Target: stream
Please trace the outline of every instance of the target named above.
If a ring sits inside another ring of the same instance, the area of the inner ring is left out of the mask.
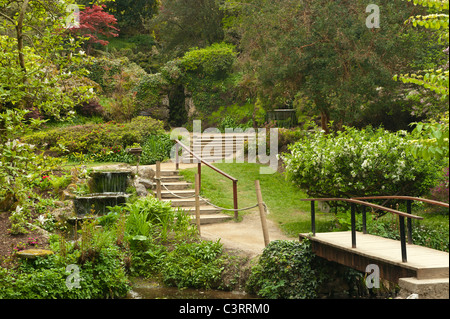
[[[259,299],[255,296],[238,291],[224,291],[216,290],[194,289],[179,289],[175,287],[167,287],[161,286],[157,283],[137,278],[132,278],[133,289],[127,294],[127,299]]]

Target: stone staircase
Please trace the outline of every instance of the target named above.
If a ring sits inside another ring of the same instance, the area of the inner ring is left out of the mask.
[[[193,188],[193,184],[187,182],[180,176],[178,171],[174,170],[161,170],[161,183],[163,184],[161,192],[161,197],[162,201],[171,201],[173,207],[180,207],[189,212],[192,217],[192,222],[195,223],[195,191]],[[200,225],[224,222],[232,219],[230,215],[223,214],[221,210],[210,205],[200,199]]]
[[[238,135],[234,137],[226,134],[204,134],[200,139],[191,134],[190,140],[191,144],[190,149],[204,160],[210,163],[221,162],[227,159],[232,159],[236,156],[236,152],[243,150],[243,144],[246,139],[244,135],[235,134]],[[195,158],[189,153],[183,151],[183,155],[180,159],[182,163],[195,163]]]
[[[231,135],[221,134],[203,134],[199,139],[191,133],[190,140],[190,150],[209,163],[221,162],[227,159],[233,159],[238,151],[243,150],[243,145],[246,135],[242,134]],[[178,171],[174,170],[161,170],[161,199],[164,201],[171,201],[173,207],[181,207],[190,213],[193,218],[193,222],[195,222],[195,191],[192,184],[183,180]],[[202,200],[200,200],[200,224],[209,224],[222,222],[231,220],[234,218],[221,212],[223,211],[210,205]],[[183,152],[183,156],[180,157],[180,166],[184,163],[197,163],[197,161],[189,152]]]

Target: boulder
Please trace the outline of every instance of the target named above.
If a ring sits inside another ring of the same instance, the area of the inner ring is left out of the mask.
[[[42,249],[26,249],[28,250],[24,250],[17,252],[17,256],[21,258],[30,259],[35,259],[38,257],[46,257],[53,254],[53,251]]]
[[[138,174],[140,178],[144,179],[151,180],[153,179],[156,173],[155,172],[150,166],[141,166],[140,165]]]

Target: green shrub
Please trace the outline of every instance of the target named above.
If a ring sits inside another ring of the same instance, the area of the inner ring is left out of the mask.
[[[222,43],[217,43],[202,49],[194,48],[187,52],[181,60],[180,64],[183,69],[189,72],[195,72],[218,78],[224,78],[231,69],[236,59],[237,54],[233,45]]]
[[[134,88],[140,78],[146,74],[144,70],[134,63],[131,63],[127,57],[123,57],[115,59],[109,59],[105,57],[99,58],[91,58],[88,64],[81,66],[89,71],[88,78],[98,84],[101,88],[104,94],[109,94],[114,92],[119,82],[126,81],[119,85],[122,85],[128,90]]]
[[[315,265],[315,259],[308,240],[302,242],[277,240],[271,242],[264,250],[256,265],[252,268],[252,272],[248,281],[246,289],[251,293],[256,294],[264,298],[273,299],[304,299],[315,298],[322,279]]]
[[[170,135],[164,134],[159,135],[153,135],[148,137],[144,143],[142,147],[142,153],[140,161],[140,164],[145,165],[150,165],[154,164],[158,161],[162,162],[169,158],[171,150],[174,142],[170,139]]]
[[[316,132],[304,137],[298,142],[290,147],[291,154],[284,154],[287,175],[290,180],[303,189],[312,197],[350,197],[354,196],[399,195],[420,196],[427,195],[436,182],[439,163],[414,158],[407,153],[409,142],[405,132],[390,133],[382,129],[367,128],[363,130],[345,127],[342,131],[327,135],[322,132]]]
[[[112,232],[108,230],[99,230],[94,223],[84,225],[81,234],[81,244],[67,243],[64,238],[58,235],[53,235],[50,239],[51,249],[56,253],[45,258],[38,258],[34,260],[21,260],[18,268],[13,271],[0,268],[0,298],[41,299],[83,299],[116,298],[124,297],[131,288],[124,267],[124,257],[121,251],[114,243],[114,237]],[[79,268],[79,288],[67,286],[67,282],[72,272],[67,270],[67,265],[73,265]]]
[[[122,123],[110,122],[102,124],[90,124],[56,128],[45,131],[39,131],[24,137],[22,141],[36,145],[45,150],[49,150],[60,156],[69,153],[75,153],[90,154],[102,152],[104,148],[120,147],[124,148],[135,143],[143,143],[148,136],[163,133],[164,131],[162,122],[153,119],[149,117],[138,117],[127,123]]]
[[[215,242],[209,241],[203,241],[199,243],[184,243],[180,244],[172,251],[168,254],[161,271],[164,283],[169,286],[176,286],[180,288],[188,287],[195,288],[211,288],[217,286],[219,283],[223,269],[223,261],[219,258],[222,253],[222,245],[219,241]]]

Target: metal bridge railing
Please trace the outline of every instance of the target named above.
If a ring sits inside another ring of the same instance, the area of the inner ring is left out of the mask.
[[[363,205],[362,218],[362,229],[364,234],[367,234],[366,219],[366,207],[370,207],[379,210],[393,213],[399,216],[400,236],[402,261],[407,262],[406,242],[405,219],[407,217],[408,235],[408,244],[412,244],[412,226],[411,219],[423,220],[423,217],[414,215],[412,214],[411,207],[413,201],[420,201],[443,207],[449,207],[448,203],[407,196],[374,196],[370,197],[340,198],[318,198],[302,199],[302,201],[311,201],[311,229],[314,237],[316,235],[315,224],[315,201],[343,201],[351,203],[351,226],[352,248],[356,248],[356,205]],[[390,208],[364,201],[372,199],[398,199],[407,201],[407,213]]]

